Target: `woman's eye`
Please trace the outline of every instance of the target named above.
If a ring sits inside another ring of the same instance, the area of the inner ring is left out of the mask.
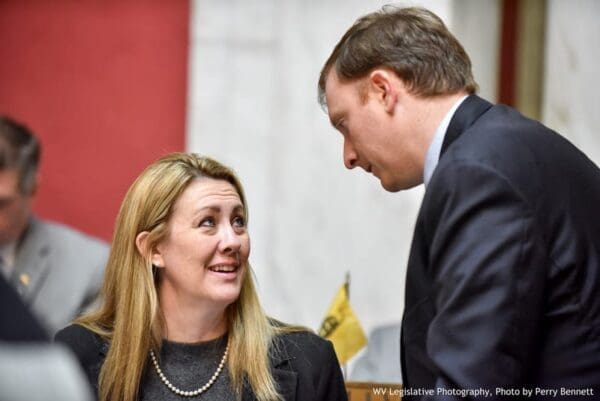
[[[233,218],[233,225],[237,227],[245,227],[245,225],[246,223],[244,218],[240,216]]]
[[[211,217],[207,217],[209,218],[205,218],[200,221],[199,226],[204,227],[214,227],[215,225],[214,219]]]

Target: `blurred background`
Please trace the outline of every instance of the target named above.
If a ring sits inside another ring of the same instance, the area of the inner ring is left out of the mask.
[[[245,187],[250,209],[251,257],[264,307],[273,317],[317,329],[331,300],[349,271],[351,303],[367,334],[380,325],[399,324],[403,308],[405,268],[423,187],[395,194],[385,192],[374,178],[358,170],[346,171],[342,162],[342,139],[329,124],[327,116],[317,103],[316,86],[320,68],[341,36],[358,17],[390,2],[358,0],[146,0],[30,1],[0,0],[0,112],[26,123],[42,140],[41,184],[34,208],[40,217],[62,222],[109,242],[118,207],[129,185],[146,165],[169,151],[190,151],[209,155],[236,169]],[[434,0],[394,3],[425,6],[441,16],[471,56],[481,95],[491,101],[509,104],[566,136],[596,162],[600,163],[600,86],[597,75],[600,70],[600,2],[593,0]]]

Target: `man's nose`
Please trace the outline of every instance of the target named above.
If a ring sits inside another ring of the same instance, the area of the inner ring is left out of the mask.
[[[343,154],[344,163],[346,168],[351,169],[355,168],[356,167],[358,158],[356,152],[353,147],[351,143],[345,139],[344,143]]]

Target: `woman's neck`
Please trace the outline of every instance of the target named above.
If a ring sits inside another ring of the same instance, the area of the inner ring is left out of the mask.
[[[166,297],[161,297],[160,303],[166,326],[165,329],[164,337],[171,341],[185,343],[193,343],[207,341],[223,336],[227,331],[227,321],[225,313],[225,308],[211,307],[211,305],[186,304]]]

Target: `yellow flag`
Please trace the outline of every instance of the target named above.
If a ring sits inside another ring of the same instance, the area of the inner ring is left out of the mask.
[[[363,330],[349,302],[346,285],[342,285],[335,297],[319,330],[319,335],[332,341],[336,353],[340,363],[344,364],[362,348],[367,344],[367,340]]]

